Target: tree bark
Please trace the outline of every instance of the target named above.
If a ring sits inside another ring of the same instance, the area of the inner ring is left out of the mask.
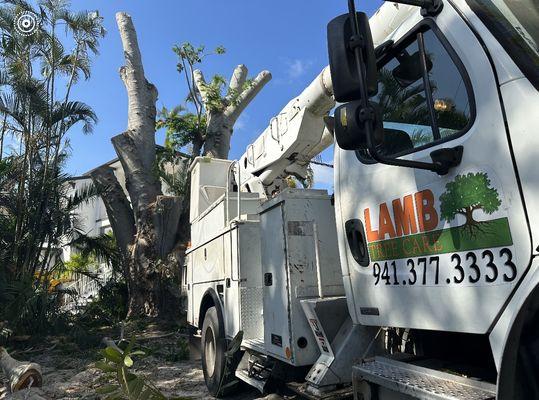
[[[0,368],[2,368],[6,376],[9,380],[9,388],[11,392],[13,392],[30,387],[41,387],[43,379],[41,372],[41,368],[38,364],[29,362],[20,362],[11,357],[3,347],[0,347]]]
[[[129,293],[128,317],[143,316],[163,316],[167,310],[162,310],[162,296],[163,266],[171,262],[169,256],[175,245],[180,217],[183,207],[183,199],[173,196],[162,196],[161,183],[154,169],[156,158],[155,127],[157,90],[145,77],[141,55],[134,26],[129,15],[119,12],[116,16],[125,56],[125,66],[120,68],[120,75],[125,85],[128,97],[128,123],[127,130],[111,139],[125,175],[128,199],[110,167],[97,168],[92,174],[93,181],[101,188],[101,193],[114,234],[124,256],[124,273]]]
[[[234,125],[243,111],[256,96],[260,91],[271,79],[271,73],[268,71],[262,71],[257,76],[246,88],[245,83],[247,79],[248,70],[245,65],[238,65],[235,69],[230,80],[228,94],[223,100],[223,107],[216,109],[212,108],[209,104],[209,100],[206,88],[207,85],[201,70],[194,70],[194,81],[197,88],[201,95],[202,100],[205,106],[207,121],[207,127],[204,148],[204,155],[217,158],[227,159],[230,149],[230,143],[233,131]]]
[[[129,247],[133,242],[136,232],[134,216],[130,203],[126,196],[124,191],[117,179],[112,168],[106,165],[91,172],[91,176],[94,183],[98,189],[105,206],[108,218],[115,236],[116,242],[124,257],[129,256]]]

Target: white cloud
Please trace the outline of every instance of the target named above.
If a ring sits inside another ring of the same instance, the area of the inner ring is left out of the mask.
[[[334,179],[334,170],[335,169],[315,164],[311,164],[314,174],[314,183],[313,187],[319,189],[326,189],[330,192],[333,191]]]
[[[288,77],[290,80],[294,80],[304,75],[308,70],[313,63],[309,61],[303,61],[299,59],[295,59],[287,62],[288,67],[287,72]]]

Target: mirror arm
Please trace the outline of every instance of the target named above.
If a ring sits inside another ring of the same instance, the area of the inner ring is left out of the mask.
[[[388,1],[403,4],[421,7],[421,15],[425,17],[428,16],[435,16],[439,14],[443,8],[443,4],[442,0],[385,0]]]

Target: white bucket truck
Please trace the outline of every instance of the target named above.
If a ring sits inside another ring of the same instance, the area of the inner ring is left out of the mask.
[[[539,179],[537,163],[539,156],[539,10],[534,0],[403,0],[398,3],[385,3],[369,21],[350,4],[348,12],[328,24],[329,67],[272,119],[267,128],[238,161],[197,158],[192,165],[191,209],[192,241],[185,270],[188,299],[188,321],[200,331],[204,374],[209,391],[216,396],[224,395],[237,378],[265,391],[272,382],[283,382],[307,399],[342,398],[352,393],[359,399],[539,399]],[[334,197],[321,190],[287,188],[286,176],[306,177],[309,161],[335,141]]]

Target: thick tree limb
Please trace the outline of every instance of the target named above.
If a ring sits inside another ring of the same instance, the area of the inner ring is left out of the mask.
[[[230,142],[235,122],[243,111],[271,78],[271,74],[267,71],[263,71],[245,88],[244,88],[248,73],[248,69],[243,65],[238,65],[235,69],[229,83],[229,93],[223,101],[224,111],[218,110],[213,110],[208,107],[208,100],[207,85],[201,70],[194,70],[194,82],[201,95],[201,98],[205,106],[207,119],[207,125],[204,148],[204,154],[211,157],[227,159],[230,148]]]
[[[206,87],[207,85],[203,74],[202,71],[201,71],[197,69],[193,71],[194,84],[199,92],[203,103],[206,104],[208,101],[208,96]]]
[[[261,71],[253,81],[250,86],[243,91],[239,96],[235,103],[228,106],[224,113],[226,117],[235,122],[239,116],[248,105],[268,82],[271,80],[271,73],[268,71]]]
[[[153,161],[151,168],[146,169],[142,161],[141,150],[137,146],[136,141],[127,133],[125,132],[112,138],[111,140],[120,161],[126,177],[126,187],[132,202],[136,218],[141,208],[146,208],[156,200],[157,196],[161,194],[160,183],[153,171]],[[154,132],[151,136],[155,136]],[[155,142],[153,146],[155,150]]]
[[[155,157],[155,127],[157,91],[154,85],[146,80],[136,33],[131,17],[125,13],[117,13],[116,18],[122,42],[126,65],[120,68],[120,75],[126,87],[128,98],[128,125],[127,130],[124,134],[130,136],[138,151],[142,169],[151,170]]]
[[[124,82],[127,92],[129,105],[128,110],[128,127],[127,131],[111,139],[126,175],[126,185],[136,214],[140,213],[140,208],[145,208],[155,201],[157,195],[161,194],[159,181],[153,172],[155,157],[155,128],[157,89],[146,80],[136,33],[131,17],[125,13],[117,13],[116,18],[123,46],[126,65],[120,69],[120,75]]]
[[[38,364],[29,362],[20,362],[11,357],[3,347],[0,347],[0,368],[2,368],[6,376],[9,380],[9,388],[12,393],[30,387],[41,387],[43,379],[42,377],[41,368]]]
[[[132,209],[123,189],[117,179],[112,168],[108,166],[102,166],[91,172],[91,176],[94,183],[99,190],[107,212],[108,217],[118,245],[124,256],[128,254],[130,245],[132,244],[136,233],[135,222]]]
[[[246,66],[241,64],[234,69],[229,85],[229,95],[227,96],[227,100],[231,100],[235,93],[241,92],[246,81],[248,74],[248,70]]]
[[[167,256],[173,249],[176,244],[177,236],[181,215],[184,208],[184,203],[180,197],[174,196],[158,196],[155,206],[154,215],[154,225],[158,242],[156,245],[158,255],[160,259],[165,259]]]

